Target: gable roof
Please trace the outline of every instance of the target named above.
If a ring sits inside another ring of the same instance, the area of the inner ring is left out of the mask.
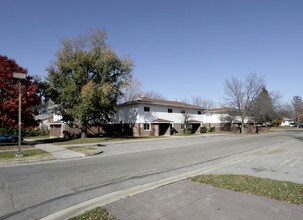
[[[148,104],[155,105],[168,106],[175,107],[188,108],[195,109],[204,110],[204,108],[200,106],[193,105],[182,102],[165,100],[158,99],[154,99],[143,97],[142,97],[135,100],[120,104],[117,106],[124,106],[136,104]]]

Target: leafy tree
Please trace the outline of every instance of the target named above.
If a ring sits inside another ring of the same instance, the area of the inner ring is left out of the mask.
[[[0,128],[16,128],[18,125],[18,107],[19,109],[18,100],[18,79],[13,78],[13,73],[15,72],[27,74],[27,70],[18,65],[15,61],[5,56],[0,55]],[[34,118],[34,108],[40,104],[40,97],[38,96],[39,90],[39,85],[34,81],[32,77],[27,75],[26,79],[22,81],[22,103],[21,101],[22,109],[22,122],[25,127],[30,127],[38,125]]]
[[[276,118],[277,114],[276,113],[276,109],[274,105],[274,101],[273,99],[265,87],[264,86],[256,99],[253,104],[251,112],[251,116],[253,116],[258,123],[268,123],[272,122],[272,120]]]
[[[253,104],[256,98],[259,94],[261,90],[264,86],[264,79],[260,76],[259,76],[255,73],[250,73],[246,78],[244,82],[234,77],[231,77],[231,79],[227,79],[226,78],[224,88],[225,86],[225,92],[227,96],[227,99],[232,107],[236,108],[240,117],[241,117],[241,133],[245,132],[244,131],[244,121],[250,111]]]
[[[124,57],[120,57],[106,44],[107,36],[106,32],[98,29],[89,31],[87,35],[72,39],[63,39],[61,47],[57,54],[56,61],[48,69],[48,75],[46,81],[46,96],[59,106],[58,110],[64,119],[61,120],[71,123],[80,123],[82,126],[82,132],[81,137],[87,137],[87,127],[89,122],[94,121],[103,122],[108,121],[110,116],[116,112],[117,101],[122,95],[121,90],[124,84],[131,76],[133,64],[129,58]]]

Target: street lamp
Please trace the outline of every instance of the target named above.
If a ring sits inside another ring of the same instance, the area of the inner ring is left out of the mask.
[[[21,80],[26,78],[26,74],[22,73],[13,73],[13,77],[17,79],[18,79],[18,84],[19,102],[18,100],[19,107],[19,111],[18,116],[19,114],[18,121],[18,152],[16,154],[17,157],[23,157],[23,155],[21,149],[21,94],[22,96],[21,89]]]

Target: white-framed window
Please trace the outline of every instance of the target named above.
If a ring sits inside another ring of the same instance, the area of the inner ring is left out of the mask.
[[[202,113],[199,109],[197,112],[198,115],[201,115]]]
[[[181,111],[181,114],[185,114],[185,110],[183,108]]]
[[[144,110],[144,112],[150,112],[150,107],[146,107],[145,105]]]
[[[173,109],[169,108],[168,109],[168,113],[173,113]]]
[[[145,131],[149,131],[150,129],[150,124],[148,123],[144,123],[143,127]]]

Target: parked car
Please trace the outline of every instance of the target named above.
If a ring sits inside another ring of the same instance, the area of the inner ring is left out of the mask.
[[[296,127],[303,128],[303,123],[299,123],[299,124],[293,122],[292,124],[291,122],[289,126],[292,127]]]
[[[2,134],[0,134],[0,142],[3,143],[14,143],[18,142],[18,138],[17,136],[13,136]],[[20,139],[23,140],[23,138]]]

